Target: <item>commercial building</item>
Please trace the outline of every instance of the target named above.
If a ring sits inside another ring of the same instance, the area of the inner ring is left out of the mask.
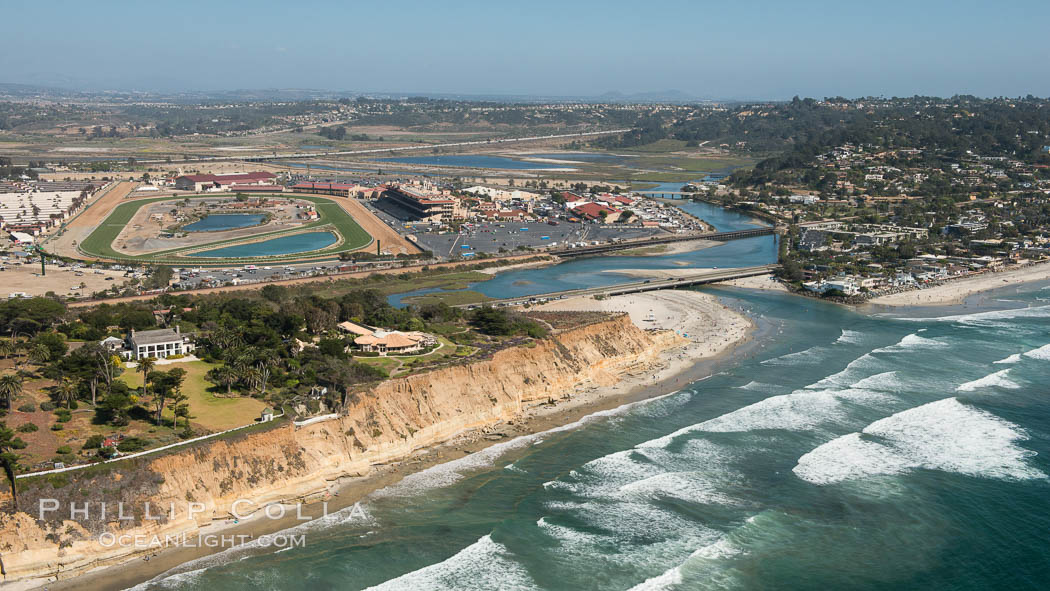
[[[198,192],[205,191],[230,191],[232,186],[237,185],[252,187],[257,186],[272,185],[276,184],[276,177],[273,173],[262,171],[255,172],[223,174],[200,174],[179,176],[175,180],[175,188],[182,190],[189,190]]]
[[[405,221],[420,221],[430,223],[446,223],[462,217],[458,199],[434,196],[422,190],[401,185],[389,187],[384,193],[380,203],[387,212]]]

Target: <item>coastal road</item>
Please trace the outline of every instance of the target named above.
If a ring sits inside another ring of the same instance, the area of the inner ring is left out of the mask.
[[[759,266],[722,269],[713,269],[702,272],[698,272],[682,269],[683,276],[666,279],[654,279],[610,286],[570,290],[488,301],[483,304],[496,307],[513,306],[573,297],[602,295],[611,296],[707,284],[767,274],[779,268],[779,263]],[[455,306],[462,308],[476,307],[482,304],[464,304]]]

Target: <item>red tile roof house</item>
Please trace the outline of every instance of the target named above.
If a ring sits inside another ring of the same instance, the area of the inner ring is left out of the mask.
[[[273,173],[262,171],[245,173],[216,175],[212,174],[187,175],[176,178],[175,183],[176,188],[182,190],[192,190],[198,192],[211,189],[218,189],[227,190],[233,185],[274,185],[277,177]]]
[[[608,206],[596,203],[588,203],[574,208],[572,211],[583,218],[591,220],[597,220],[602,218],[601,212],[606,212],[606,217],[610,217],[619,213],[619,210]]]

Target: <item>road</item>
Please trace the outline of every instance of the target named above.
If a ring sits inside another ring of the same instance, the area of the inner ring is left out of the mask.
[[[521,305],[571,297],[603,295],[610,296],[699,285],[767,274],[779,268],[779,263],[761,266],[721,269],[715,269],[702,273],[691,273],[686,277],[667,279],[656,279],[601,287],[570,290],[503,299],[487,301],[483,304],[499,307]],[[480,304],[463,304],[455,307],[475,307]],[[683,273],[689,272],[686,268]]]
[[[311,158],[326,156],[344,156],[361,155],[418,150],[430,150],[443,148],[481,146],[555,139],[585,137],[623,133],[630,131],[630,129],[618,129],[616,130],[535,136],[520,138],[507,138],[448,143],[359,150],[318,152],[300,152],[243,157],[229,156],[215,156],[196,158],[185,162],[229,161],[236,160],[255,162],[284,159]],[[167,159],[145,159],[136,161],[140,164],[171,164]]]

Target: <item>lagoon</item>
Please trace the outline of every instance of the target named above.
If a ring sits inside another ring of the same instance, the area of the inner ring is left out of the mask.
[[[190,232],[205,232],[220,231],[254,226],[263,223],[266,218],[265,214],[211,214],[205,216],[199,220],[183,227],[182,230]]]
[[[382,158],[377,162],[386,162],[421,165],[436,166],[522,170],[565,169],[566,165],[560,164],[545,163],[524,161],[500,156],[473,155],[447,155],[443,156],[407,157]]]

